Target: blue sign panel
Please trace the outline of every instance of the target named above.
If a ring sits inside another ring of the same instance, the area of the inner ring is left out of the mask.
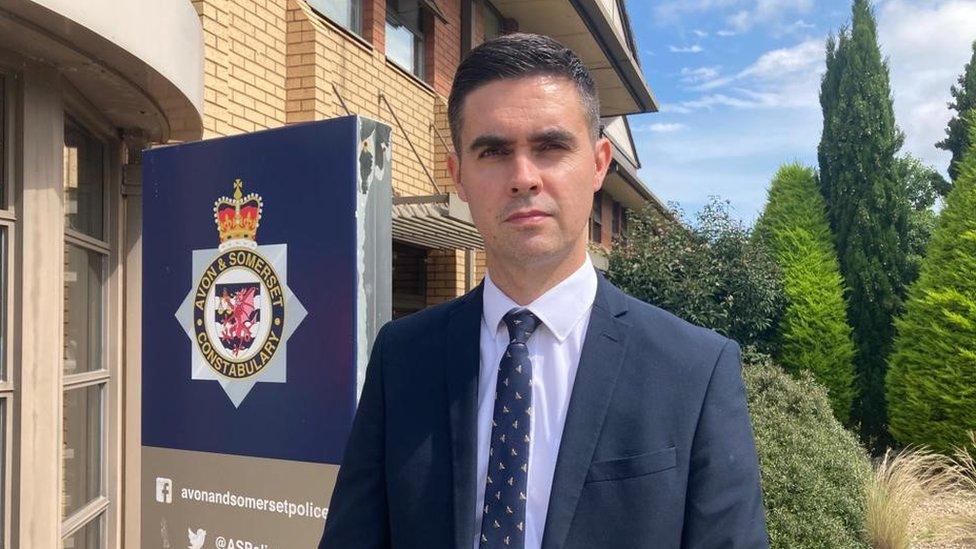
[[[143,446],[337,465],[341,458],[355,408],[359,339],[358,319],[357,198],[361,193],[361,118],[350,117],[156,149],[144,153],[143,372]]]
[[[153,149],[143,154],[142,493],[141,547],[311,547],[319,540],[352,420],[369,344],[390,310],[390,127],[359,117],[347,117],[249,134]]]

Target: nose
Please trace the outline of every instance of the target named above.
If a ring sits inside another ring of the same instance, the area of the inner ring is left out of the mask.
[[[539,170],[534,161],[531,155],[522,152],[518,152],[513,155],[513,160],[512,172],[509,184],[509,191],[512,196],[527,193],[536,193],[540,191],[542,187],[542,182]]]

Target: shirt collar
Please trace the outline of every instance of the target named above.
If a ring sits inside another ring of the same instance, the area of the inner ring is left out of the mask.
[[[565,340],[573,329],[591,308],[595,298],[598,282],[595,270],[588,254],[582,266],[571,275],[526,306],[553,334],[559,342]],[[522,308],[498,288],[491,279],[490,274],[486,272],[483,293],[483,320],[488,328],[494,332],[498,330],[503,317],[513,308]]]

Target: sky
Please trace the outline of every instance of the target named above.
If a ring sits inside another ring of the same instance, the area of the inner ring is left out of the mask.
[[[818,94],[824,63],[826,37],[850,22],[851,0],[626,0],[645,78],[658,102],[661,111],[628,117],[642,167],[638,175],[658,197],[692,215],[714,195],[730,201],[735,216],[749,224],[762,212],[770,180],[780,165],[795,161],[814,167],[822,123]],[[944,137],[946,124],[955,111],[949,111],[950,90],[972,55],[971,43],[976,39],[976,0],[875,0],[874,4],[882,54],[888,58],[896,120],[906,137],[903,149],[945,174],[951,155],[933,145]]]

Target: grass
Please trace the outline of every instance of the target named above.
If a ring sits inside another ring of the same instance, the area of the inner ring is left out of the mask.
[[[957,482],[955,489],[965,500],[969,504],[963,506],[960,512],[946,519],[945,529],[947,538],[950,542],[967,546],[976,546],[976,452],[976,432],[970,432],[971,443],[969,449],[958,447],[951,459]]]
[[[934,543],[933,547],[972,547],[976,542],[976,460],[971,450],[959,447],[953,456],[945,456],[920,448],[909,448],[898,452],[888,451],[878,463],[867,487],[866,533],[869,545],[875,549],[908,549]],[[976,434],[972,434],[973,442],[972,448],[976,448]]]

